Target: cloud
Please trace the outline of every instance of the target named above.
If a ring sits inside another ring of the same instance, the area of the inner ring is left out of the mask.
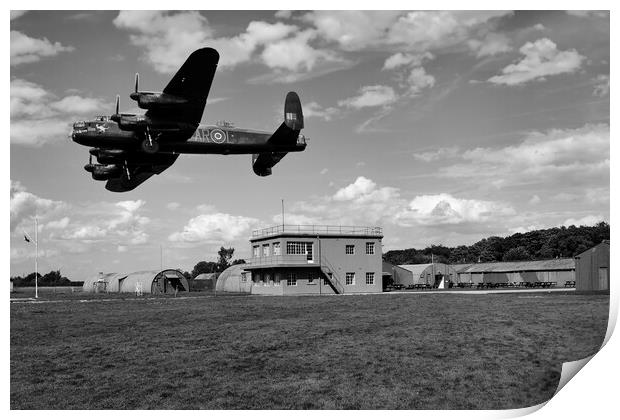
[[[28,192],[22,184],[16,181],[10,180],[10,219],[11,231],[13,231],[27,219],[33,219],[36,215],[40,218],[45,218],[47,214],[66,207],[62,201],[57,201],[40,197],[32,193]]]
[[[541,201],[540,197],[536,194],[532,196],[528,202],[528,204],[533,205],[539,204]]]
[[[337,43],[339,47],[346,51],[352,51],[362,49],[367,47],[384,41],[385,31],[393,23],[400,12],[392,11],[351,11],[316,11],[308,13],[303,16],[303,20],[313,25],[323,39]]]
[[[169,240],[173,242],[189,242],[214,243],[231,242],[249,233],[251,226],[258,223],[257,219],[242,216],[238,216],[217,212],[219,213],[203,214],[190,219],[181,232],[175,232],[169,235]]]
[[[411,71],[407,79],[408,85],[408,94],[412,96],[416,96],[425,88],[429,88],[434,86],[435,82],[434,76],[427,74],[423,67],[414,67]]]
[[[304,105],[303,112],[305,118],[318,118],[322,119],[326,121],[330,121],[340,113],[339,109],[334,107],[329,107],[325,108],[316,102],[313,101]]]
[[[482,40],[474,39],[468,40],[467,44],[473,53],[479,58],[487,56],[491,56],[507,52],[512,50],[512,46],[510,45],[510,41],[506,35],[498,33],[487,33]]]
[[[58,42],[51,43],[47,38],[39,39],[30,37],[18,31],[12,30],[10,34],[10,63],[12,67],[20,64],[37,62],[43,57],[49,57],[54,56],[62,52],[69,52],[75,49],[71,46],[64,46]]]
[[[328,168],[323,168],[320,172],[321,175],[324,175],[329,171]]]
[[[488,81],[495,84],[504,84],[510,86],[523,84],[535,80],[542,80],[546,77],[566,73],[572,73],[579,69],[585,57],[580,55],[575,49],[564,51],[558,50],[556,44],[547,38],[543,38],[533,42],[528,42],[521,47],[520,51],[524,56],[519,62],[509,65],[502,70],[502,74],[491,77]]]
[[[609,75],[605,75],[601,74],[594,79],[595,85],[593,93],[594,96],[603,97],[609,95],[610,85],[610,79]]]
[[[454,178],[475,178],[479,184],[492,184],[498,186],[514,185],[525,182],[542,183],[546,185],[559,184],[565,186],[569,183],[580,185],[603,181],[609,177],[610,145],[609,126],[605,124],[588,124],[580,128],[572,129],[555,129],[544,132],[533,132],[528,134],[520,142],[508,146],[493,148],[476,148],[467,150],[460,154],[460,159],[465,162],[442,167],[438,172],[439,175]]]
[[[429,52],[427,52],[420,54],[411,54],[399,52],[387,58],[382,69],[383,70],[393,70],[405,66],[409,66],[416,67],[420,66],[425,61],[435,59],[434,55]]]
[[[166,208],[170,210],[175,210],[179,208],[181,206],[180,203],[176,202],[169,202],[168,204],[167,202]]]
[[[102,100],[95,98],[90,98],[73,95],[67,96],[59,99],[39,85],[22,79],[13,79],[10,83],[10,100],[11,122],[10,137],[11,143],[29,146],[40,146],[46,143],[66,138],[70,132],[71,122],[81,117],[90,115],[108,106]]]
[[[316,31],[310,30],[306,30],[297,33],[294,37],[285,39],[275,40],[266,45],[261,55],[262,61],[269,67],[275,69],[282,69],[292,71],[304,71],[308,72],[314,69],[319,61],[341,61],[334,53],[324,50],[317,49],[309,45],[309,41],[316,36]]]
[[[375,85],[371,86],[365,86],[359,89],[358,96],[345,99],[338,102],[338,105],[356,109],[359,109],[367,107],[387,106],[395,102],[398,98],[393,88],[389,86],[379,85]]]
[[[359,204],[373,202],[383,202],[398,197],[398,193],[397,189],[390,187],[385,187],[377,188],[376,183],[369,179],[362,176],[359,176],[354,182],[346,187],[340,189],[334,194],[333,199],[335,201],[350,201]]]
[[[413,156],[415,160],[426,162],[430,162],[440,160],[457,157],[458,156],[459,148],[455,146],[454,147],[440,148],[436,150],[432,151],[413,153]]]
[[[398,223],[404,226],[425,225],[439,225],[452,224],[475,223],[485,222],[492,218],[516,214],[514,210],[511,206],[501,203],[481,200],[456,198],[449,194],[443,193],[442,194],[417,196],[410,201],[407,207],[396,215],[396,219]]]
[[[579,226],[593,226],[600,222],[606,220],[600,215],[588,215],[577,219],[573,218],[567,219],[563,224],[563,226],[572,226],[570,225]]]
[[[396,44],[404,46],[410,51],[424,52],[433,49],[452,47],[465,42],[470,36],[472,32],[476,31],[493,20],[512,13],[507,11],[414,11],[399,17],[395,23],[391,25],[387,31],[386,42],[390,44]]]
[[[61,219],[57,220],[53,220],[45,224],[44,228],[49,229],[57,229],[61,230],[66,228],[69,225],[70,219],[69,217],[64,217]]]
[[[570,10],[565,12],[568,14],[574,16],[586,18],[609,18],[609,11],[599,10]]]

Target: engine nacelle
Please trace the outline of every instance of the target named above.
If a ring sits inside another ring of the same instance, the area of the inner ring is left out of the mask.
[[[136,100],[140,108],[145,109],[149,109],[173,106],[185,104],[189,102],[187,99],[164,93],[142,92],[135,92],[130,95],[131,99]]]
[[[100,149],[94,148],[89,150],[89,153],[97,158],[98,163],[105,164],[115,164],[121,162],[126,157],[126,152],[122,150],[110,149]]]
[[[147,118],[142,115],[121,115],[117,120],[118,125],[121,130],[130,131],[134,131],[147,128],[148,123]]]
[[[88,172],[90,172],[93,179],[98,180],[107,180],[114,177],[118,177],[122,172],[122,168],[117,165],[89,164],[88,164],[83,168]]]

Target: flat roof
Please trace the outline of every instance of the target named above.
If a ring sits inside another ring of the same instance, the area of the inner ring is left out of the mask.
[[[549,260],[527,261],[501,262],[493,262],[469,264],[456,264],[453,266],[458,273],[475,273],[498,272],[540,271],[575,270],[575,262],[573,258],[558,258]]]
[[[343,237],[370,237],[383,238],[382,227],[348,226],[322,225],[277,225],[271,227],[253,230],[250,241],[256,240],[262,238],[277,236],[305,236],[314,237],[318,236]]]

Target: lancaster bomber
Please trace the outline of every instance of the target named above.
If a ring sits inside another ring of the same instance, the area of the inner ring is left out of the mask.
[[[135,90],[130,96],[146,113],[142,115],[119,113],[120,97],[116,97],[116,112],[112,115],[74,123],[71,136],[74,142],[90,147],[89,163],[83,168],[96,180],[106,181],[106,189],[115,192],[123,192],[132,190],[155,174],[159,174],[172,165],[181,153],[198,154],[252,154],[252,168],[259,177],[271,175],[273,167],[289,152],[303,151],[306,147],[306,138],[300,132],[304,125],[303,114],[299,96],[294,92],[288,92],[284,106],[284,122],[272,133],[248,129],[236,128],[231,123],[219,123],[215,125],[201,125],[200,122],[219,59],[219,53],[213,48],[203,48],[195,51],[190,55],[162,92],[139,91],[139,74],[135,79]],[[94,155],[98,163],[91,162]]]

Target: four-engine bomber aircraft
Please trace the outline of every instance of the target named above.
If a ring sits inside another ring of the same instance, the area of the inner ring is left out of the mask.
[[[73,124],[72,140],[79,144],[92,147],[88,164],[83,168],[91,173],[94,180],[107,180],[106,189],[115,192],[131,191],[154,174],[159,174],[172,165],[181,153],[202,154],[252,154],[252,166],[255,173],[260,176],[270,175],[273,167],[289,152],[303,151],[306,147],[306,138],[299,132],[304,126],[302,107],[298,96],[294,91],[287,94],[284,107],[284,121],[274,133],[236,128],[227,123],[214,126],[199,125],[219,59],[219,53],[211,48],[203,48],[193,52],[161,93],[138,91],[139,74],[136,74],[135,90],[130,96],[143,109],[148,109],[144,115],[119,114],[119,97],[116,98],[116,113],[109,117],[98,117],[90,121],[80,121]],[[96,157],[98,163],[92,163],[92,156]]]

